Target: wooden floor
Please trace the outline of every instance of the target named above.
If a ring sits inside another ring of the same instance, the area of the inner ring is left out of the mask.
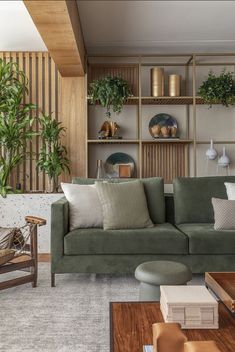
[[[159,303],[129,302],[117,302],[113,303],[110,303],[110,332],[111,352],[143,352],[143,345],[152,345],[152,324],[158,322],[163,322],[161,311],[160,313]],[[189,341],[198,340],[215,340],[222,352],[235,352],[235,316],[232,315],[223,304],[219,304],[219,329],[197,329],[183,330],[187,336]]]

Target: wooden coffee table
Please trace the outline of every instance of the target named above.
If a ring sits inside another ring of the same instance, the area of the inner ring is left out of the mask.
[[[110,334],[111,352],[143,352],[143,345],[152,345],[152,324],[158,322],[163,322],[163,318],[160,309],[159,302],[110,302]],[[219,329],[197,329],[183,330],[189,340],[215,340],[222,352],[235,352],[235,318],[221,302],[219,305]]]

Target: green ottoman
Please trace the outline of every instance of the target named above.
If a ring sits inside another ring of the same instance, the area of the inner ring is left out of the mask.
[[[160,285],[184,285],[192,279],[192,274],[189,268],[185,265],[181,263],[170,261],[153,261],[151,262],[146,262],[138,266],[135,271],[135,277],[140,283],[140,295],[139,297],[141,301],[160,301]]]

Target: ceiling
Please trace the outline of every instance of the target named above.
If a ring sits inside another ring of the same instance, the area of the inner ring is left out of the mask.
[[[173,53],[235,51],[235,1],[126,1],[100,1],[94,0],[85,1],[77,0],[85,42],[88,53],[123,53],[127,54],[150,53]]]
[[[94,0],[77,0],[86,47],[89,54],[119,53],[124,54],[157,53],[173,53],[230,51],[235,52],[235,1],[146,1],[110,0],[104,1]],[[0,50],[7,51],[43,51],[47,49],[22,1],[0,1]]]
[[[47,49],[36,28],[31,18],[22,1],[19,0],[15,1],[0,1],[0,51],[46,51]]]

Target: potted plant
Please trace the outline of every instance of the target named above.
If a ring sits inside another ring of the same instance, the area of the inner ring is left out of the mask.
[[[203,98],[205,102],[212,106],[212,104],[221,104],[227,107],[235,103],[235,88],[234,75],[232,72],[228,72],[224,69],[220,75],[216,75],[211,71],[210,71],[206,80],[202,84],[199,89],[199,95]]]
[[[41,131],[40,135],[44,142],[39,154],[39,158],[37,163],[37,167],[47,175],[49,180],[48,191],[52,193],[58,191],[58,178],[64,170],[70,172],[69,167],[69,161],[67,157],[67,151],[65,147],[61,143],[61,138],[65,132],[65,128],[61,126],[61,123],[53,119],[51,115],[43,115],[40,117]]]
[[[36,133],[31,129],[34,121],[31,112],[36,107],[32,104],[23,104],[23,97],[25,90],[27,93],[27,80],[23,72],[19,70],[18,65],[12,62],[6,63],[0,58],[0,149],[0,193],[4,198],[8,192],[13,192],[12,188],[9,184],[9,177],[11,172],[24,158],[26,154],[25,149],[26,141],[31,139]]]
[[[109,76],[104,78],[98,79],[90,83],[90,89],[89,94],[90,102],[93,104],[99,103],[102,107],[106,108],[106,115],[109,119],[111,116],[111,109],[117,114],[121,112],[123,105],[126,101],[131,95],[130,88],[129,90],[128,84],[125,80],[120,77],[111,77]]]

